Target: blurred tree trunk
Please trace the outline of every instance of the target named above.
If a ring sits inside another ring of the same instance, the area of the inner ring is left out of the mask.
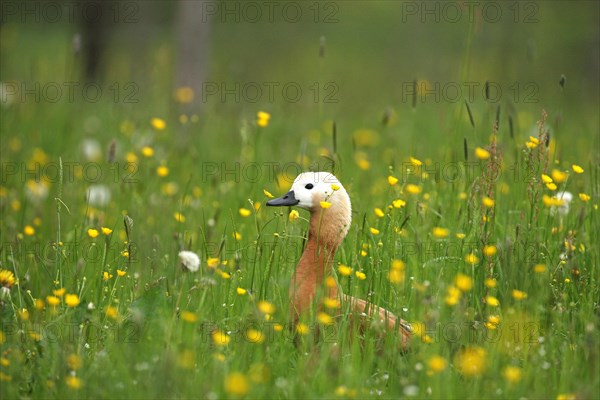
[[[209,50],[209,38],[211,25],[210,20],[204,13],[205,8],[207,1],[185,0],[179,3],[176,20],[178,47],[178,57],[175,80],[176,84],[176,88],[187,87],[191,88],[194,94],[193,99],[188,103],[184,104],[184,112],[196,113],[200,110],[202,101],[202,82],[207,75],[207,71]]]

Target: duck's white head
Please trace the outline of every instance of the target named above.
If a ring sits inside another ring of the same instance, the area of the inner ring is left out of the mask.
[[[291,206],[295,205],[306,210],[313,211],[320,208],[320,202],[326,201],[332,204],[331,209],[339,208],[337,206],[349,206],[350,202],[349,197],[343,186],[335,176],[328,172],[304,172],[296,177],[289,192],[282,197],[268,201],[266,205],[273,206]]]
[[[350,199],[345,189],[338,179],[332,174],[328,172],[305,172],[296,177],[289,192],[282,197],[270,200],[266,204],[269,206],[296,206],[308,210],[312,213],[321,211],[325,211],[327,216],[323,221],[324,225],[319,228],[322,234],[330,235],[329,241],[333,243],[338,243],[347,233],[351,223],[351,206]],[[325,201],[332,204],[329,208],[323,208],[320,204]]]

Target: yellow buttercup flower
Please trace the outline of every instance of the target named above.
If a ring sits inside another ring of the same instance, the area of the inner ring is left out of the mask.
[[[325,201],[320,201],[320,204],[321,208],[326,209],[330,208],[332,205],[332,203]]]
[[[3,269],[0,269],[0,286],[3,287],[9,288],[13,286],[15,284],[16,280],[14,275],[12,271],[7,270]]]
[[[489,197],[485,196],[482,200],[482,204],[487,208],[491,208],[494,207],[495,203],[495,201]]]
[[[440,238],[439,239],[448,237],[449,233],[449,229],[440,227],[434,227],[432,231],[432,235],[436,238]]]
[[[347,266],[342,264],[338,266],[338,272],[343,276],[350,276],[352,273],[352,268],[351,268]]]
[[[107,236],[111,234],[113,232],[112,229],[104,227],[101,227],[101,230],[103,234]]]
[[[297,210],[291,210],[288,217],[290,221],[294,221],[298,220],[299,216],[299,214]]]
[[[35,233],[35,229],[30,225],[26,225],[24,228],[23,233],[27,236],[33,236]]]
[[[98,230],[90,228],[91,229],[88,229],[87,233],[90,238],[96,238],[99,234]]]
[[[478,159],[482,160],[486,160],[490,158],[490,152],[480,147],[476,147],[475,151],[475,155]]]
[[[493,245],[485,245],[483,249],[483,254],[487,256],[488,257],[493,257],[497,252],[497,247]]]
[[[479,258],[473,253],[471,253],[465,256],[465,261],[469,264],[473,265],[478,263],[479,262]]]
[[[80,300],[77,294],[66,294],[65,297],[65,304],[69,307],[73,308],[80,304]]]
[[[143,156],[148,158],[153,156],[154,154],[154,150],[153,148],[148,146],[144,146],[143,148],[142,146],[141,152]]]
[[[420,193],[422,190],[422,188],[420,186],[412,184],[407,184],[404,189],[405,189],[407,193],[415,195]]]
[[[418,159],[411,156],[409,159],[412,165],[416,167],[418,167],[422,166],[423,162]]]
[[[572,170],[577,174],[581,174],[585,171],[584,170],[581,166],[574,164],[572,166]]]
[[[248,209],[244,208],[240,208],[238,211],[241,216],[243,217],[247,217],[251,215],[253,213]]]
[[[471,277],[461,273],[459,273],[455,278],[455,282],[454,282],[457,288],[461,290],[462,292],[466,292],[471,290],[473,286],[473,280]]]
[[[430,371],[434,373],[438,373],[441,372],[446,369],[447,365],[447,363],[446,359],[440,356],[434,356],[430,358],[429,359],[427,363],[428,366]]]
[[[332,325],[333,323],[333,318],[328,314],[324,312],[319,312],[317,315],[317,319],[321,324],[326,325]]]
[[[512,291],[512,295],[514,299],[518,301],[527,298],[527,293],[524,292],[516,289],[515,289],[513,290]]]
[[[397,184],[399,180],[395,177],[391,175],[389,176],[388,177],[388,183],[392,186],[396,185]]]
[[[212,334],[213,343],[218,346],[227,346],[231,340],[231,337],[225,332],[223,332],[219,330],[215,330]]]
[[[404,200],[400,199],[395,199],[397,200],[393,200],[392,203],[393,207],[398,209],[403,207],[407,204],[406,203]]]
[[[375,208],[374,211],[375,215],[380,218],[384,217],[385,215],[385,213],[379,208]]]
[[[276,310],[275,306],[271,303],[263,300],[258,303],[258,309],[264,314],[273,314]]]
[[[486,361],[486,352],[483,348],[475,346],[476,347],[467,347],[458,352],[454,359],[454,364],[455,366],[461,374],[467,377],[476,377],[482,375],[485,371],[487,362]]]
[[[515,383],[519,381],[520,381],[522,375],[522,371],[519,367],[513,366],[509,366],[504,369],[503,374],[504,378],[510,383]]]
[[[166,177],[169,173],[169,168],[163,165],[158,167],[157,166],[156,172],[159,177]]]
[[[268,198],[274,198],[274,197],[270,192],[265,189],[263,189],[263,194]]]
[[[166,121],[160,118],[152,118],[151,121],[150,121],[153,128],[160,131],[165,129],[166,127]]]
[[[381,232],[377,229],[372,227],[371,226],[370,231],[373,235],[377,235]]]

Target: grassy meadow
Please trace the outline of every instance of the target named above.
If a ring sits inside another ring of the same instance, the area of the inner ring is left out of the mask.
[[[276,11],[273,22],[264,17],[256,23],[218,13],[211,27],[207,77],[201,93],[173,84],[177,50],[171,2],[154,2],[161,15],[140,13],[135,23],[116,25],[104,59],[104,79],[87,83],[82,77],[81,56],[72,45],[77,26],[65,18],[55,23],[11,16],[0,27],[1,230],[0,235],[0,398],[482,398],[591,399],[600,397],[600,218],[598,6],[595,2],[491,2],[503,12],[496,20],[476,7],[473,20],[458,18],[442,2],[291,2],[302,14],[293,24]],[[334,318],[326,303],[294,327],[290,324],[288,290],[291,275],[303,249],[308,227],[306,211],[264,206],[269,197],[286,193],[297,173],[310,170],[333,171],[352,199],[353,223],[334,263],[334,278],[344,292],[383,306],[410,322],[414,333],[409,353],[400,353],[394,332],[380,340],[376,328],[355,339],[346,318]],[[195,272],[183,266],[178,254],[182,249],[198,254],[201,263]],[[436,7],[431,15],[422,13],[425,5]]]

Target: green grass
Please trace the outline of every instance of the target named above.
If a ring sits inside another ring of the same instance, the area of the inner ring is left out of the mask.
[[[583,48],[594,29],[585,10],[577,11],[578,30],[562,20],[561,7],[543,8],[543,19],[537,26],[484,25],[467,44],[468,23],[433,27],[432,37],[451,37],[457,49],[412,49],[408,43],[396,43],[385,29],[419,30],[419,24],[396,25],[387,2],[369,11],[383,25],[369,37],[347,38],[363,14],[342,4],[339,25],[278,25],[278,38],[269,25],[216,24],[211,73],[213,82],[299,82],[307,93],[299,103],[206,101],[195,122],[180,122],[180,109],[168,87],[174,48],[166,38],[155,39],[137,76],[136,61],[116,44],[110,55],[110,80],[139,86],[139,104],[116,102],[106,95],[97,103],[81,101],[19,101],[1,105],[2,157],[0,256],[2,270],[11,271],[18,281],[0,297],[0,397],[203,398],[239,397],[236,390],[251,398],[362,398],[414,396],[421,398],[556,398],[560,395],[590,398],[599,397],[599,234],[598,96],[575,88],[597,85],[597,76],[577,69],[586,58]],[[414,324],[416,332],[409,354],[401,354],[392,333],[382,343],[372,330],[356,341],[345,320],[324,328],[314,317],[305,319],[308,335],[290,333],[288,286],[307,233],[306,211],[295,221],[288,220],[289,209],[266,208],[264,189],[277,196],[286,192],[297,172],[317,167],[334,171],[351,195],[354,222],[335,260],[365,274],[366,280],[336,274],[344,292],[380,304]],[[68,27],[47,32],[10,23],[2,27],[2,82],[63,82],[72,56],[64,44],[70,41]],[[476,126],[471,125],[463,101],[418,102],[416,109],[400,95],[403,85],[417,79],[431,83],[457,81],[464,67],[470,53],[468,81],[514,83],[534,82],[539,89],[538,102],[526,103],[521,95],[502,99],[499,130],[492,129],[498,106],[479,95],[469,104]],[[556,190],[574,193],[565,216],[545,205],[543,196],[555,195],[542,181],[542,174],[560,178],[554,170],[568,173]],[[311,82],[338,84],[339,103],[315,103],[308,94]],[[521,60],[529,34],[537,37],[539,64],[554,62],[562,67],[534,69]],[[185,272],[178,260],[179,250],[195,251],[202,259],[198,273]],[[91,205],[86,195],[91,185],[103,185],[112,195],[106,205]],[[512,40],[505,51],[491,52],[489,42],[509,33]],[[97,141],[101,154],[87,157],[82,151],[84,138]],[[405,263],[398,283],[388,281],[394,259]],[[255,115],[260,109],[272,113],[268,127],[258,128]],[[326,58],[317,58],[318,37],[327,35]],[[256,32],[256,47],[241,47],[241,38]],[[555,44],[543,39],[556,29],[566,33]],[[268,319],[258,307],[265,300],[276,308]],[[491,158],[480,161],[475,155],[476,146],[490,150]],[[229,333],[226,346],[215,343],[215,330]],[[112,234],[90,237],[88,229],[111,228]],[[77,294],[80,303],[72,308],[67,305],[66,294]],[[528,150],[529,135],[543,139],[539,146]],[[393,111],[389,124],[380,123],[386,107]],[[163,118],[166,129],[152,127],[151,118]],[[55,307],[47,297],[64,288]],[[435,237],[434,227],[447,228],[447,237]],[[557,83],[562,72],[569,79],[563,91]],[[413,55],[414,67],[394,57]],[[485,303],[487,295],[499,299],[497,308]],[[406,184],[417,185],[422,191],[410,195]],[[141,154],[144,145],[155,150],[150,158]],[[263,333],[258,343],[253,342],[251,329]],[[482,254],[489,244],[497,248],[495,255]],[[160,165],[168,166],[168,176],[156,174]],[[484,196],[495,200],[492,208],[483,206]],[[456,282],[461,273],[473,287]],[[400,209],[391,205],[397,198],[406,201]],[[527,293],[524,299],[515,298],[514,289]],[[395,186],[388,184],[390,174],[400,180]],[[551,133],[548,147],[543,143],[547,128]],[[465,258],[473,253],[478,261],[472,265]],[[574,172],[573,163],[585,169],[581,175]],[[247,216],[240,215],[240,207],[253,211]],[[470,377],[467,365],[478,366]],[[416,168],[410,156],[424,163]],[[248,59],[246,69],[235,64]],[[331,122],[336,121],[336,145]],[[497,63],[506,56],[506,69]],[[43,187],[47,194],[30,193]],[[466,139],[468,160],[462,153]]]

